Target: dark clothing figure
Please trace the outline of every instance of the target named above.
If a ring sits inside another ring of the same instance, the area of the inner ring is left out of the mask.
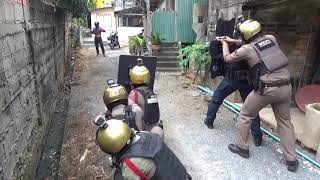
[[[242,101],[244,102],[249,93],[253,90],[253,87],[249,85],[247,81],[238,81],[233,79],[225,78],[220,82],[220,83],[214,93],[211,101],[209,104],[207,114],[207,121],[212,124],[213,124],[214,121],[216,117],[216,113],[218,112],[219,108],[223,102],[224,99],[234,92],[238,90],[239,90],[241,97]],[[259,116],[252,121],[251,128],[251,132],[254,138],[260,138],[261,135],[262,137],[262,133],[260,129],[260,120]]]
[[[220,18],[217,23],[216,34],[216,36],[229,36],[233,34],[235,22],[235,18],[234,18],[229,21],[224,21],[224,20]]]
[[[95,37],[94,41],[96,49],[97,55],[99,55],[99,45],[100,45],[103,55],[105,55],[105,52],[103,42],[101,37]]]
[[[103,54],[105,57],[105,52],[103,42],[101,37],[101,33],[104,32],[105,32],[105,30],[98,26],[96,26],[92,31],[93,34],[94,32],[95,36],[94,41],[96,49],[97,55],[99,55],[99,44],[100,46]]]
[[[216,114],[218,111],[224,99],[235,91],[239,90],[243,102],[244,102],[249,93],[253,90],[253,86],[249,83],[248,74],[244,73],[248,70],[247,64],[240,63],[238,64],[229,65],[224,62],[223,54],[222,49],[221,42],[216,40],[211,42],[209,49],[210,53],[213,58],[213,61],[211,67],[211,77],[214,78],[218,76],[224,76],[224,79],[220,83],[217,88],[214,92],[212,99],[208,106],[207,115],[205,122],[208,128],[213,128],[213,123],[216,118]],[[251,127],[251,132],[254,138],[255,145],[260,147],[262,140],[262,133],[260,129],[260,119],[258,115],[252,122]],[[233,52],[239,47],[235,45],[230,45],[229,48],[230,51]]]

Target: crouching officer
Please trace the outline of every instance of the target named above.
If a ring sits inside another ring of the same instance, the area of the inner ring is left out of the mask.
[[[143,117],[142,117],[144,124],[143,122],[144,127],[142,128],[149,131],[152,127],[158,126],[162,127],[162,123],[160,121],[160,113],[157,95],[148,87],[150,80],[150,73],[148,69],[143,65],[142,59],[138,58],[138,64],[132,68],[130,74],[129,73],[131,83],[133,87],[133,89],[130,93],[128,97],[128,105],[131,106],[135,104],[136,104],[141,108],[143,112]]]
[[[107,120],[112,119],[125,120],[126,123],[132,128],[133,128],[138,131],[142,131],[147,130],[143,127],[145,127],[143,119],[143,112],[140,106],[136,104],[134,104],[128,105],[128,95],[126,89],[121,85],[115,83],[114,80],[111,79],[107,81],[107,85],[105,89],[103,97],[104,101],[105,104],[108,110],[105,114],[105,117]],[[161,137],[162,138],[164,137],[163,130],[159,126],[155,126],[148,130],[151,130],[156,131]]]
[[[103,116],[98,116],[95,121],[96,125],[99,126],[96,135],[96,141],[101,150],[112,156],[114,167],[116,168],[115,179],[130,179],[145,180],[149,179],[162,180],[183,180],[190,179],[184,166],[172,151],[167,146],[158,134],[150,132],[133,132],[126,123],[118,120],[111,120],[105,121]]]
[[[270,35],[261,36],[261,24],[253,20],[248,20],[243,23],[239,27],[242,39],[245,44],[234,52],[230,54],[227,41],[222,40],[223,46],[223,52],[224,58],[227,63],[234,63],[243,60],[247,61],[250,68],[250,72],[252,76],[254,89],[247,97],[241,109],[239,119],[239,140],[237,144],[229,144],[228,148],[231,152],[236,153],[245,158],[249,158],[249,128],[253,119],[257,116],[259,111],[266,106],[270,104],[274,112],[278,127],[281,139],[280,143],[286,160],[288,170],[295,172],[298,167],[298,163],[295,152],[295,136],[293,126],[291,122],[290,111],[290,103],[292,91],[292,88],[289,81],[290,77],[290,74],[287,68],[288,62],[288,58],[280,49],[274,36]]]
[[[216,114],[224,99],[234,92],[239,90],[242,100],[244,102],[248,95],[253,89],[250,79],[249,71],[247,63],[243,61],[232,64],[225,64],[223,57],[222,49],[222,45],[220,41],[215,40],[210,43],[209,50],[211,55],[213,59],[213,63],[217,63],[215,66],[215,70],[221,71],[215,74],[214,68],[211,68],[211,77],[214,78],[219,75],[224,75],[224,77],[216,89],[208,106],[207,115],[206,119],[204,120],[204,124],[210,129],[212,129],[214,121],[216,118]],[[258,115],[253,121],[251,125],[251,134],[252,134],[255,146],[261,146],[262,142],[262,133],[260,129],[260,119]],[[240,47],[235,44],[234,42],[229,48],[231,52]],[[238,40],[236,44],[239,44]],[[227,37],[228,40],[231,39]]]

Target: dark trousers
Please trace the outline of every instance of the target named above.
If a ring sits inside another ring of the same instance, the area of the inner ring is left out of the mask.
[[[216,117],[216,114],[224,99],[231,94],[237,90],[239,90],[243,102],[244,102],[246,98],[253,89],[253,87],[248,84],[247,81],[239,81],[226,78],[225,77],[214,92],[211,102],[209,104],[207,114],[207,119],[213,123]],[[251,132],[253,136],[263,135],[260,129],[260,119],[258,115],[252,122],[251,127]]]
[[[105,54],[105,52],[103,42],[101,37],[95,37],[94,41],[96,49],[97,54],[99,54],[99,43],[103,54]]]

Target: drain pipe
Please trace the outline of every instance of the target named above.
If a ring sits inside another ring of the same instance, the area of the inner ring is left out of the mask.
[[[229,101],[228,100],[224,100],[223,103],[223,105],[231,111],[238,115],[239,115],[241,107],[240,106]],[[319,163],[301,151],[297,149],[295,149],[295,152],[302,157],[319,168],[320,168],[320,163]],[[261,131],[268,135],[273,139],[278,142],[280,142],[280,138],[268,131],[262,127],[260,127]],[[209,88],[201,86],[198,86],[198,90],[199,89],[205,92],[209,95],[212,96],[213,94],[213,90],[212,92]]]

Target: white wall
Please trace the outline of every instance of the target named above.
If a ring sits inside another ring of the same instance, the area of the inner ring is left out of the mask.
[[[119,40],[121,44],[128,44],[129,38],[129,36],[139,35],[138,34],[142,32],[140,31],[144,28],[142,27],[118,27],[117,30],[118,30]]]
[[[114,15],[114,9],[112,8],[104,8],[102,9],[97,9],[91,12],[91,27],[94,28],[94,22],[98,21],[100,25],[100,27],[104,29],[107,32],[103,33],[102,32],[102,37],[103,41],[107,41],[107,38],[112,31],[116,31],[116,19]]]

